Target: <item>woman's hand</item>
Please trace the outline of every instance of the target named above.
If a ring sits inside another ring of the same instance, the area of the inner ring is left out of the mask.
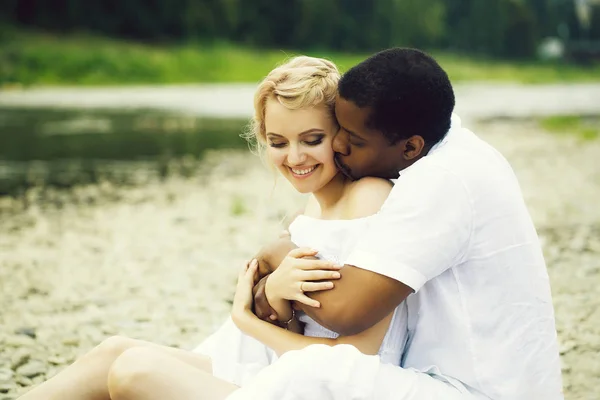
[[[255,317],[252,311],[253,301],[253,288],[256,276],[257,275],[258,263],[256,259],[255,259],[250,262],[245,264],[239,272],[235,295],[234,296],[231,315],[234,322],[241,329],[239,325],[249,318]]]
[[[265,292],[268,302],[273,305],[282,300],[291,300],[313,307],[320,307],[320,303],[306,296],[305,292],[312,292],[332,289],[335,286],[331,280],[339,279],[341,276],[338,271],[341,267],[332,262],[321,260],[303,260],[302,257],[314,257],[319,251],[305,248],[299,248],[290,251],[275,271],[267,278]]]

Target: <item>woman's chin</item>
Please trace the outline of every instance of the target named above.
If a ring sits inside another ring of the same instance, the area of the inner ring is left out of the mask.
[[[333,177],[329,180],[324,182],[323,177],[319,176],[310,177],[307,179],[297,179],[292,176],[286,175],[286,178],[293,188],[298,192],[302,194],[314,193],[319,191],[329,183]]]
[[[286,179],[296,191],[303,194],[310,193],[314,192],[314,191],[318,190],[314,177],[310,177],[307,179],[298,179],[289,173],[285,173],[285,177]]]
[[[308,185],[298,184],[295,182],[291,182],[296,191],[302,194],[305,194],[315,192],[314,185]]]

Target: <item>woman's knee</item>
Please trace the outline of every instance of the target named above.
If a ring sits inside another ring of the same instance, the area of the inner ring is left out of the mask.
[[[112,364],[109,371],[107,384],[111,399],[122,399],[131,398],[142,388],[159,373],[158,369],[161,364],[161,360],[164,356],[153,349],[141,347],[133,347],[124,351]]]
[[[89,353],[112,359],[115,359],[121,355],[125,351],[136,346],[136,340],[122,336],[113,336],[104,340]]]

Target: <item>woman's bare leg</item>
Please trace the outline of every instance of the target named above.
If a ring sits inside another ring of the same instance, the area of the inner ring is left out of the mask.
[[[137,347],[151,348],[158,352],[171,356],[192,367],[212,375],[212,366],[209,358],[202,355],[179,349],[173,348],[139,340],[116,336],[107,339],[75,362],[47,381],[39,385],[20,398],[20,400],[36,400],[40,399],[49,400],[55,399],[86,400],[110,400],[107,386],[108,372],[113,362],[127,350]]]
[[[115,361],[110,369],[108,380],[108,388],[111,400],[164,400],[168,399],[187,400],[222,400],[238,388],[236,385],[219,379],[206,372],[164,352],[148,347],[137,347],[126,351]]]

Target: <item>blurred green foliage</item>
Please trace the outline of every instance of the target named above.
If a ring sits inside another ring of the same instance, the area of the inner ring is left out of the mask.
[[[185,44],[170,45],[162,44],[144,44],[81,34],[58,35],[29,32],[20,29],[11,31],[8,35],[11,39],[0,46],[0,85],[20,84],[74,85],[143,84],[153,83],[162,84],[207,82],[257,82],[270,70],[288,57],[303,52],[259,49],[224,42],[218,43],[189,42]],[[600,66],[586,67],[564,64],[543,63],[532,61],[504,61],[482,57],[466,56],[445,52],[433,52],[436,58],[449,74],[453,81],[478,80],[513,81],[528,83],[538,83],[564,81],[600,81]],[[336,62],[343,72],[368,56],[366,52],[349,53],[321,50],[313,50],[307,54],[328,58]]]
[[[594,140],[600,138],[600,121],[598,117],[572,116],[554,116],[545,118],[540,121],[541,127],[549,132],[559,134],[574,135],[583,140]]]
[[[86,31],[114,37],[156,42],[184,40],[225,41],[258,47],[279,48],[323,49],[349,52],[370,52],[391,46],[413,46],[423,48],[439,48],[500,57],[519,58],[532,57],[541,38],[558,35],[558,28],[561,24],[568,29],[573,38],[587,36],[600,40],[600,14],[597,7],[592,17],[592,32],[581,32],[574,11],[573,0],[289,0],[283,1],[261,0],[126,0],[3,0],[0,4],[0,16],[8,23],[60,32]]]

